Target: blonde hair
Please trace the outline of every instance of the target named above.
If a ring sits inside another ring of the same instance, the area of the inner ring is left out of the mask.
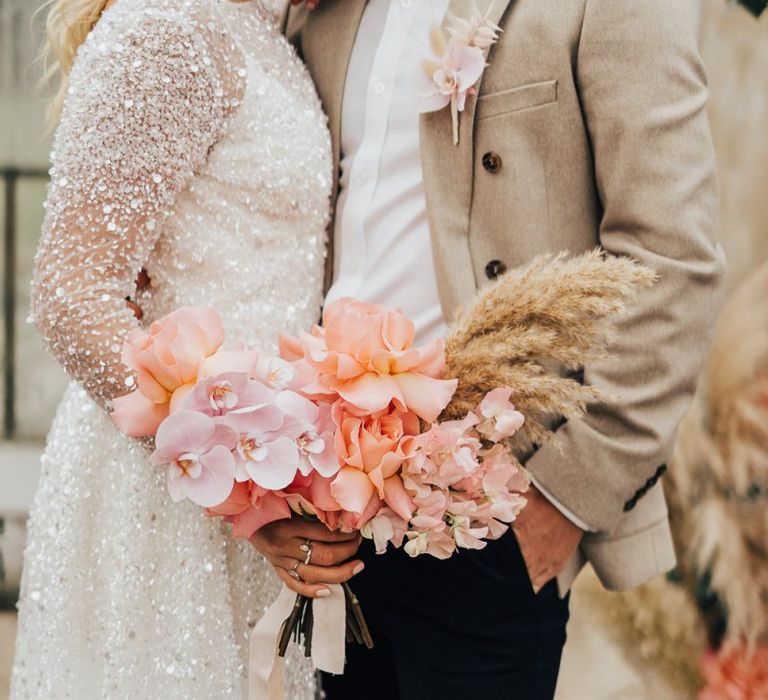
[[[43,82],[47,85],[55,84],[57,87],[49,107],[48,117],[52,123],[58,116],[65,98],[67,89],[68,75],[78,49],[112,0],[49,0],[42,6],[41,11],[47,10],[46,25],[46,34],[47,38],[42,54],[42,60],[44,67]]]

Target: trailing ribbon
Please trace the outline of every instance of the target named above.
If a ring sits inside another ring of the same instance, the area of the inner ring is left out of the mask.
[[[276,600],[268,609],[253,630],[250,642],[249,667],[249,700],[283,700],[283,681],[284,659],[277,655],[277,645],[283,623],[291,614],[297,594],[283,585]],[[315,669],[339,675],[344,671],[346,634],[346,603],[344,591],[340,584],[327,585],[331,592],[330,596],[312,600],[314,620],[311,643],[311,659]]]

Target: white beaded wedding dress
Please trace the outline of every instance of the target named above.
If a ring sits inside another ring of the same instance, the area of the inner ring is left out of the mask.
[[[30,517],[11,697],[43,700],[117,698],[208,700],[246,696],[246,655],[250,630],[278,591],[274,576],[249,543],[233,540],[226,526],[204,516],[196,505],[170,501],[162,472],[149,463],[147,447],[118,433],[107,415],[109,400],[128,391],[134,381],[118,360],[123,337],[138,324],[124,298],[136,296],[136,273],[144,266],[152,282],[137,297],[147,323],[182,305],[212,305],[220,312],[229,338],[272,353],[279,331],[294,334],[316,322],[321,304],[325,230],[331,181],[330,145],[325,119],[306,70],[280,34],[274,16],[255,0],[237,4],[222,0],[118,0],[103,15],[79,51],[70,76],[68,97],[55,141],[46,218],[33,287],[33,317],[52,351],[73,378],[49,434],[41,482]],[[288,663],[286,698],[303,700],[314,697],[314,682],[310,666],[296,653]]]

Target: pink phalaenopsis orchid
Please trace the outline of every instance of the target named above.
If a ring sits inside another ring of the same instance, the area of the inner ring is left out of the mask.
[[[232,451],[237,441],[237,433],[230,427],[204,414],[191,411],[178,411],[163,421],[156,433],[156,449],[150,458],[154,464],[167,465],[169,493],[175,502],[186,498],[203,507],[214,507],[226,500],[234,486],[235,465]]]

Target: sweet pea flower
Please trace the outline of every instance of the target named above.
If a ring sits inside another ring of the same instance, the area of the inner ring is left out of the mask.
[[[153,435],[164,418],[169,414],[172,395],[182,387],[193,384],[197,377],[201,363],[219,349],[224,339],[224,331],[219,317],[213,309],[206,307],[184,307],[152,323],[148,333],[137,328],[129,334],[123,346],[122,359],[125,365],[137,373],[137,389],[128,395],[113,400],[112,419],[121,431],[133,437]]]
[[[481,402],[478,409],[481,416],[484,420],[478,424],[477,430],[485,438],[493,442],[499,442],[512,436],[522,427],[525,421],[524,417],[509,400],[513,390],[509,387],[500,387],[489,392]]]
[[[281,353],[284,359],[298,363],[302,360],[318,375],[301,389],[309,397],[324,397],[331,400],[339,396],[362,411],[372,413],[386,409],[392,401],[402,411],[410,411],[426,421],[434,421],[449,402],[457,386],[457,380],[440,380],[444,364],[444,342],[439,339],[422,348],[413,348],[414,327],[412,322],[401,312],[343,297],[325,308],[323,316],[323,327],[315,326],[309,334],[305,333],[298,338],[281,338]]]
[[[156,436],[156,449],[151,458],[153,464],[168,464],[168,487],[172,500],[178,501],[188,498],[195,503],[204,507],[211,507],[222,503],[231,492],[234,481],[235,466],[232,451],[237,441],[237,434],[231,427],[215,421],[210,417],[200,413],[189,411],[178,411],[164,420],[158,428]]]
[[[408,527],[408,522],[389,508],[383,508],[361,528],[361,535],[367,539],[373,539],[377,555],[385,552],[390,541],[396,549],[401,547]]]
[[[466,418],[460,421],[447,421],[434,425],[417,439],[417,445],[426,459],[419,458],[410,461],[406,467],[406,473],[411,474],[419,472],[424,476],[429,472],[428,483],[445,487],[453,485],[478,471],[481,442],[472,433],[473,426],[477,423],[477,418],[471,413]]]

